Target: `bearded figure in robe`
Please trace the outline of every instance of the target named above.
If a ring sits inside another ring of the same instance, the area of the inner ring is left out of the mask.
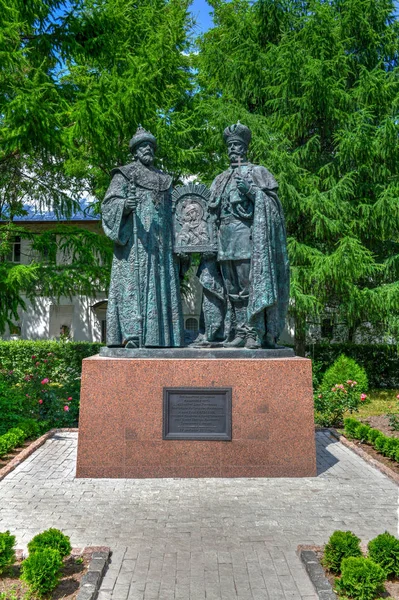
[[[284,328],[289,298],[289,265],[286,243],[286,232],[283,211],[277,193],[278,185],[274,177],[265,167],[252,164],[247,160],[247,151],[251,138],[251,130],[239,122],[225,129],[224,134],[230,165],[228,169],[216,177],[212,185],[208,209],[216,219],[218,230],[218,247],[217,254],[212,261],[204,261],[199,279],[208,293],[207,302],[203,304],[205,327],[205,341],[211,341],[215,331],[219,330],[223,311],[225,330],[230,332],[224,346],[234,348],[279,348],[277,341]],[[219,272],[218,278],[208,276],[211,272],[210,267]],[[221,303],[220,289],[222,285],[225,304]],[[218,289],[215,288],[214,281],[218,281]]]
[[[102,221],[105,234],[115,243],[107,312],[107,347],[178,347],[184,345],[184,331],[179,282],[180,270],[180,260],[173,252],[172,204],[171,197],[172,177],[153,167],[157,139],[140,125],[129,144],[133,157],[133,163],[112,170],[112,180],[102,204]]]

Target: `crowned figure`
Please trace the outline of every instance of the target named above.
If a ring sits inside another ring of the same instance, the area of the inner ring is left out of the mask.
[[[224,319],[229,321],[229,326],[224,328],[229,334],[224,346],[235,348],[278,348],[277,341],[285,325],[289,296],[289,265],[286,246],[286,232],[283,212],[277,193],[278,186],[274,177],[265,167],[252,164],[247,160],[247,151],[251,138],[251,130],[240,122],[226,128],[223,134],[231,166],[213,181],[208,209],[215,214],[218,226],[218,251],[214,261],[205,262],[202,269],[202,281],[207,293],[207,302],[203,306],[205,325],[205,340],[212,341],[213,332],[220,329],[222,307],[225,312]],[[209,265],[220,272],[224,291],[225,305],[220,300],[220,282],[218,278],[206,276]],[[209,300],[214,295],[215,299],[214,306],[210,306]],[[217,289],[213,289],[215,280],[218,284]]]
[[[115,243],[107,312],[107,346],[121,347],[173,347],[182,346],[184,342],[184,333],[179,282],[180,263],[178,257],[173,254],[173,239],[171,194],[172,178],[153,166],[157,144],[154,135],[139,126],[129,145],[133,158],[133,163],[112,170],[112,180],[102,204],[102,220],[105,233]]]

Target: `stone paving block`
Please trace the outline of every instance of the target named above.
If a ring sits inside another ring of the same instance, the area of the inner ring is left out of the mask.
[[[108,480],[74,479],[77,433],[67,433],[46,443],[0,483],[0,529],[10,529],[17,537],[18,547],[24,547],[36,533],[55,525],[69,535],[74,546],[108,545],[113,553],[101,587],[100,600],[145,600],[145,588],[157,600],[200,600],[206,592],[206,600],[257,600],[254,593],[272,600],[316,600],[316,596],[296,552],[297,544],[324,544],[335,529],[351,529],[366,542],[385,529],[397,535],[397,486],[323,431],[317,434],[318,477],[310,479],[222,479]]]

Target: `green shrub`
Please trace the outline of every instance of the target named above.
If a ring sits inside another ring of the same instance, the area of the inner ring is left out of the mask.
[[[383,448],[383,453],[386,457],[394,459],[396,454],[396,451],[399,445],[399,439],[395,438],[392,438],[388,437],[385,442]]]
[[[384,590],[384,582],[386,578],[386,573],[382,567],[369,558],[361,557],[349,557],[343,559],[341,567],[342,576],[340,580],[336,580],[336,586],[339,592],[346,594],[354,600],[373,600],[378,594]]]
[[[375,440],[374,445],[376,449],[377,450],[382,453],[386,442],[388,438],[388,437],[381,433],[380,434]]]
[[[308,355],[313,361],[318,363],[318,374],[324,374],[337,358],[342,354],[352,358],[366,370],[370,388],[384,388],[399,389],[399,354],[397,345],[391,344],[373,344],[329,343],[319,343],[308,347]]]
[[[27,418],[18,422],[17,427],[23,431],[27,439],[33,439],[39,437],[41,433],[41,428],[38,422],[33,419]]]
[[[71,552],[70,538],[64,534],[59,529],[51,528],[35,536],[28,544],[28,549],[30,554],[33,554],[47,548],[49,548],[57,550],[62,558],[68,556]]]
[[[344,431],[346,436],[352,438],[356,438],[356,434],[358,427],[362,424],[357,420],[353,418],[349,417],[345,419],[344,420]]]
[[[371,428],[369,425],[360,423],[358,428],[356,430],[356,439],[368,441],[368,435]]]
[[[51,548],[45,548],[30,555],[27,559],[23,561],[21,570],[22,572],[21,578],[28,584],[30,591],[40,596],[47,594],[56,588],[60,580],[60,570],[62,566],[62,559],[58,550]]]
[[[351,532],[346,530],[346,532],[337,530],[331,536],[324,550],[323,565],[331,571],[335,573],[340,573],[341,563],[344,558],[361,556],[360,543],[360,539]]]
[[[331,390],[326,390],[318,389],[314,395],[315,419],[316,423],[324,426],[335,427],[342,425],[344,413],[357,411],[361,401],[361,397],[354,385],[346,382],[345,384],[338,384],[332,387]]]
[[[394,536],[386,532],[379,535],[368,543],[368,547],[369,557],[376,563],[382,567],[388,576],[399,576],[399,540]]]
[[[321,389],[328,391],[337,384],[344,384],[348,381],[356,382],[356,391],[360,394],[368,390],[368,381],[366,371],[353,359],[342,354],[325,373],[322,379]]]
[[[8,434],[13,436],[13,439],[15,440],[15,444],[14,448],[20,446],[25,442],[26,436],[24,432],[21,428],[16,427],[11,429],[7,432]]]
[[[0,533],[0,574],[15,562],[15,552],[14,548],[16,541],[15,535],[11,535],[9,531],[5,531],[7,532]]]
[[[376,438],[380,436],[381,434],[381,432],[377,429],[370,428],[370,430],[368,434],[368,442],[374,445]]]

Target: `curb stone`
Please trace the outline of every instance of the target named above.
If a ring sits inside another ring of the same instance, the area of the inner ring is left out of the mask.
[[[77,595],[76,600],[96,600],[100,586],[102,580],[106,570],[111,552],[109,547],[103,547],[101,550],[99,549],[93,552],[88,568],[87,573],[82,577]],[[83,553],[90,551],[90,548],[86,548]]]
[[[344,436],[339,434],[335,429],[329,428],[328,432],[346,447],[350,449],[355,453],[366,461],[370,465],[378,470],[399,486],[399,475],[387,466],[377,460],[371,456],[355,443],[349,440]]]
[[[27,447],[22,450],[8,463],[4,467],[0,469],[0,481],[6,477],[10,473],[20,464],[25,460],[39,448],[49,439],[58,433],[67,432],[76,432],[79,430],[76,428],[56,428],[48,431],[43,435],[30,443]]]
[[[321,565],[319,560],[315,552],[311,550],[300,550],[299,554],[301,560],[304,565],[306,570],[318,596],[319,600],[338,600],[338,597],[333,590],[330,583],[325,576],[324,570]]]

